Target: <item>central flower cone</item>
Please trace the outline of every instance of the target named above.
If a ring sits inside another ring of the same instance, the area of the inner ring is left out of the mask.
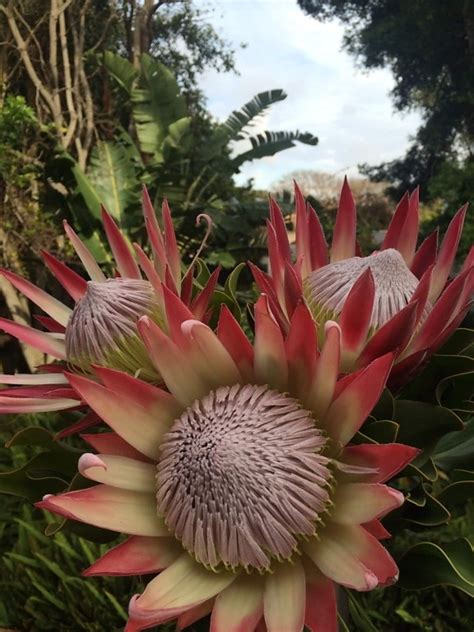
[[[400,253],[395,249],[391,248],[366,257],[354,257],[331,263],[311,272],[304,281],[305,297],[314,316],[319,323],[338,317],[342,310],[345,302],[354,285],[364,271],[370,269],[373,277],[375,291],[371,321],[371,327],[375,329],[380,328],[407,305],[415,292],[419,282],[415,275],[410,271]]]
[[[132,374],[139,372],[144,379],[157,380],[157,373],[148,358],[143,344],[138,336],[136,327],[138,319],[143,316],[149,316],[157,323],[161,323],[160,309],[151,283],[145,280],[115,278],[103,282],[89,281],[84,295],[77,303],[67,325],[65,333],[66,355],[69,362],[87,372],[91,372],[91,366],[95,364],[120,369]]]
[[[272,558],[289,559],[297,548],[297,535],[314,535],[316,523],[330,500],[326,488],[332,477],[327,465],[329,460],[320,454],[326,443],[325,437],[315,426],[311,413],[301,408],[297,401],[263,386],[236,386],[219,388],[188,408],[174,424],[162,444],[162,455],[158,465],[158,510],[174,534],[199,562],[214,569],[221,562],[227,567],[252,567],[261,570],[268,569]]]

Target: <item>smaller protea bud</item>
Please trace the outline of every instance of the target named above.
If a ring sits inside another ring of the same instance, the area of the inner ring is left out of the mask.
[[[149,381],[157,381],[159,377],[151,362],[137,333],[136,324],[139,318],[146,315],[159,324],[163,323],[160,307],[151,283],[144,280],[115,278],[103,282],[89,281],[84,295],[77,303],[67,325],[65,335],[67,361],[84,372],[90,372],[92,364],[99,364],[107,367],[125,371]]]
[[[295,258],[283,214],[274,200],[270,200],[270,218],[267,229],[269,269],[267,273],[250,264],[258,288],[269,297],[273,315],[282,331],[289,333],[291,316],[304,298],[319,326],[317,343],[319,350],[326,339],[324,322],[336,320],[341,330],[341,368],[345,373],[362,368],[376,358],[388,352],[395,354],[389,385],[398,389],[422,368],[429,357],[438,350],[459,325],[469,309],[474,283],[474,251],[469,254],[456,277],[450,279],[468,205],[461,208],[452,219],[438,248],[438,230],[431,234],[417,248],[419,233],[419,190],[405,194],[397,207],[378,251],[364,257],[357,241],[357,222],[356,205],[346,178],[342,188],[332,239],[327,239],[316,212],[305,200],[301,191],[295,183]]]
[[[374,283],[374,298],[370,325],[372,332],[380,328],[405,307],[409,302],[418,287],[419,281],[407,266],[398,250],[390,248],[365,257],[353,257],[328,264],[311,272],[304,281],[304,290],[306,301],[316,321],[321,324],[329,320],[337,320],[342,311],[345,302],[355,283],[367,269],[371,271]],[[425,308],[425,316],[430,308],[428,304]]]

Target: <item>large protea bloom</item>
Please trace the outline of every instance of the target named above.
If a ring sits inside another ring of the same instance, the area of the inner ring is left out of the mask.
[[[296,261],[294,261],[282,213],[276,203],[271,199],[268,227],[268,247],[271,273],[267,275],[252,265],[256,281],[260,289],[268,294],[271,308],[283,330],[287,332],[292,315],[302,295],[319,325],[330,319],[338,321],[342,332],[342,369],[347,371],[364,366],[374,358],[389,351],[396,351],[396,364],[390,378],[394,382],[407,379],[449,336],[460,323],[468,310],[474,284],[474,251],[470,253],[459,275],[454,280],[449,281],[468,205],[459,210],[451,222],[438,250],[438,231],[432,234],[417,248],[419,221],[418,189],[402,198],[391,221],[379,251],[363,257],[356,240],[356,206],[346,179],[342,189],[331,247],[328,248],[321,224],[313,208],[306,203],[299,188],[295,184],[296,222]]]
[[[179,630],[211,612],[211,632],[251,632],[256,629],[272,632],[301,632],[304,625],[314,632],[336,632],[335,583],[363,592],[397,581],[397,566],[379,540],[388,536],[379,519],[403,503],[403,493],[383,484],[409,462],[418,451],[402,444],[349,444],[379,397],[392,363],[392,353],[377,359],[364,369],[339,381],[340,327],[329,321],[322,353],[317,352],[314,322],[302,303],[292,315],[286,340],[270,312],[266,297],[261,297],[255,307],[255,341],[252,345],[229,311],[223,307],[216,334],[206,325],[192,318],[192,313],[171,293],[165,290],[168,334],[145,316],[138,326],[151,359],[170,392],[120,372],[101,367],[96,373],[102,384],[79,375],[69,375],[70,383],[114,432],[86,437],[99,454],[84,454],[78,465],[83,475],[100,484],[88,489],[47,496],[37,506],[70,518],[131,536],[84,571],[86,575],[140,575],[161,573],[150,580],[143,594],[131,598],[128,631],[140,630],[177,618]]]
[[[152,382],[159,382],[161,378],[150,360],[136,328],[137,320],[144,315],[149,316],[158,326],[167,327],[163,303],[163,287],[167,288],[181,296],[189,306],[196,319],[205,319],[209,301],[217,281],[218,269],[209,279],[202,291],[193,294],[193,270],[182,273],[182,263],[167,201],[162,206],[163,231],[160,227],[145,188],[143,199],[145,225],[151,246],[152,259],[135,243],[133,255],[130,245],[106,210],[102,211],[103,224],[117,268],[111,278],[107,278],[90,252],[67,222],[64,223],[65,231],[88,275],[88,281],[48,252],[42,252],[45,263],[76,304],[72,309],[25,279],[7,270],[0,271],[15,287],[48,315],[35,317],[47,332],[0,317],[0,328],[59,361],[44,366],[34,375],[0,375],[0,383],[14,386],[0,390],[0,412],[9,413],[35,412],[59,410],[77,407],[81,400],[70,386],[63,372],[67,369],[90,374],[93,364],[122,370]]]

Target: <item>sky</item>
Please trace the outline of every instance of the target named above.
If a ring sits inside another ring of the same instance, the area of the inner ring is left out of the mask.
[[[258,93],[272,88],[283,88],[288,95],[287,100],[274,104],[256,129],[309,131],[320,139],[316,147],[300,144],[275,156],[246,163],[237,177],[237,183],[243,183],[252,177],[257,188],[267,188],[282,176],[296,170],[307,169],[355,176],[358,172],[357,165],[361,163],[376,164],[402,156],[421,120],[417,113],[401,114],[394,110],[389,93],[394,83],[389,69],[367,71],[357,67],[354,59],[342,50],[343,26],[338,22],[319,22],[303,13],[294,0],[210,0],[206,4],[215,10],[207,16],[220,35],[236,49],[236,64],[239,75],[208,70],[203,74],[200,84],[208,100],[208,107],[213,116],[222,121]],[[248,147],[240,145],[239,152]],[[239,48],[245,42],[246,48]]]

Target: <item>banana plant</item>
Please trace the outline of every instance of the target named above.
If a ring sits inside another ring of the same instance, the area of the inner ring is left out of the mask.
[[[140,71],[138,72],[129,61],[114,53],[106,52],[102,61],[110,75],[126,92],[132,103],[132,114],[140,151],[151,156],[155,163],[160,164],[171,157],[170,153],[175,150],[182,154],[188,150],[191,142],[190,128],[191,118],[187,116],[185,99],[173,74],[165,65],[145,53],[141,58]]]
[[[146,183],[155,199],[167,197],[179,213],[206,208],[222,209],[224,203],[218,194],[218,182],[230,179],[245,162],[272,155],[294,146],[297,141],[314,146],[319,140],[308,132],[266,131],[255,134],[255,122],[273,105],[287,98],[287,94],[280,88],[261,92],[237,110],[233,111],[223,123],[214,124],[205,142],[197,142],[193,137],[190,118],[187,114],[186,101],[172,72],[160,62],[147,55],[142,56],[139,70],[127,60],[116,53],[106,52],[100,60],[127,100],[131,114],[131,135],[123,131],[113,140],[97,141],[85,172],[75,165],[73,169],[77,187],[83,201],[82,215],[88,212],[93,221],[99,218],[101,202],[124,229],[133,232],[138,231],[139,201],[141,186]],[[250,149],[231,156],[232,143],[244,139],[249,142]]]

